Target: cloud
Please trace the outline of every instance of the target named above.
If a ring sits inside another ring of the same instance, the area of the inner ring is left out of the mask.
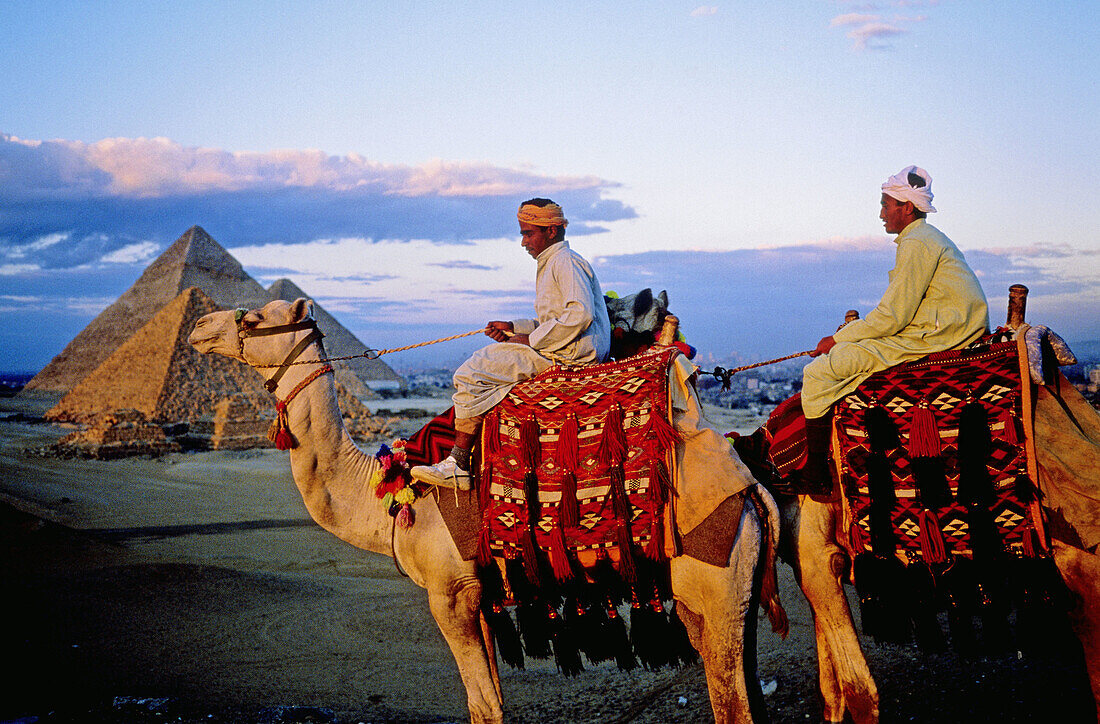
[[[419,166],[384,164],[353,154],[337,158],[312,149],[260,153],[184,147],[167,139],[109,139],[90,144],[73,141],[29,141],[0,133],[0,273],[17,273],[17,269],[61,269],[112,262],[139,261],[150,243],[161,249],[192,225],[199,224],[218,239],[231,244],[302,243],[321,238],[357,237],[374,241],[422,239],[451,244],[514,234],[514,211],[521,200],[533,196],[552,196],[568,211],[572,236],[602,232],[607,222],[638,216],[634,208],[604,196],[619,184],[592,176],[547,176],[525,168],[507,168],[472,162],[433,161]]]
[[[473,270],[492,271],[501,268],[496,265],[489,265],[479,264],[465,260],[452,260],[454,261],[428,263],[428,265],[453,270]]]
[[[713,16],[717,14],[719,9],[717,6],[711,5],[704,5],[697,7],[690,12],[690,17],[700,17]]]
[[[158,245],[152,242],[144,241],[135,244],[131,244],[108,253],[103,256],[100,261],[107,263],[134,263],[152,259],[159,249]]]
[[[888,40],[909,32],[903,26],[909,24],[923,22],[929,18],[925,15],[894,15],[889,21],[879,12],[848,12],[833,17],[829,24],[829,28],[853,28],[845,35],[853,41],[853,47],[859,50],[881,50],[890,48]],[[921,2],[893,2],[894,7],[913,7],[925,5]],[[878,11],[878,7],[874,5],[861,6],[861,10]]]

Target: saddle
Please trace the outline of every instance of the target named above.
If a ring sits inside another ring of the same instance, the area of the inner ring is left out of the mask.
[[[840,508],[838,540],[854,562],[850,573],[860,595],[864,631],[886,641],[906,642],[916,633],[918,642],[933,649],[943,647],[935,612],[947,610],[955,643],[962,649],[974,644],[974,633],[968,630],[971,615],[982,615],[986,643],[1007,636],[1005,619],[1013,604],[1036,604],[1049,615],[1062,595],[1049,556],[1038,495],[1034,440],[1030,425],[1031,372],[1023,341],[1006,341],[1005,334],[988,336],[969,348],[942,352],[876,373],[833,407],[833,455],[838,484],[835,491],[809,490],[798,477],[805,458],[805,423],[797,395],[778,406],[761,430],[733,442],[756,476],[778,494],[806,494],[835,501]]]

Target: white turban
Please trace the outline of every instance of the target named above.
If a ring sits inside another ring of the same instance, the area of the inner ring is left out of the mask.
[[[931,177],[925,170],[914,165],[910,165],[891,177],[881,186],[882,192],[901,202],[912,202],[917,209],[926,213],[937,212],[931,203],[933,196],[931,189]],[[920,187],[913,187],[907,178],[912,174],[918,176],[924,180],[924,185]]]

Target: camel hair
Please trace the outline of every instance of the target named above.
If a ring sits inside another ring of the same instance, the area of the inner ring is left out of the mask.
[[[445,525],[433,496],[423,496],[414,503],[415,524],[407,529],[397,526],[367,485],[379,463],[355,445],[342,422],[331,375],[319,375],[287,404],[287,423],[298,444],[289,452],[293,477],[312,519],[335,536],[364,550],[394,557],[413,582],[427,590],[430,610],[454,656],[466,693],[471,722],[503,722],[502,698],[493,643],[480,610],[481,588],[475,561],[463,560]],[[779,534],[778,525],[764,526],[752,505],[745,505],[727,567],[718,567],[681,555],[670,560],[672,588],[678,614],[703,661],[715,722],[752,722],[754,710],[762,716],[763,700],[755,670],[755,650],[746,650],[746,636],[754,642],[757,597],[754,586],[757,566],[773,562]],[[293,302],[275,300],[254,311],[218,311],[200,318],[188,340],[198,351],[231,357],[257,368],[269,381],[298,344],[312,333],[313,303],[301,297]],[[298,359],[314,363],[286,366],[273,394],[281,400],[323,366],[323,351],[316,341],[306,346]],[[745,478],[773,521],[779,521],[779,512],[772,497],[744,471]],[[691,500],[679,500],[680,507],[692,505]],[[779,607],[777,598],[767,604]]]

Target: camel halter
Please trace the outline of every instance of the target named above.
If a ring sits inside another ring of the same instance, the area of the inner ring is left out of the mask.
[[[297,447],[297,441],[290,432],[287,412],[289,403],[310,384],[323,375],[333,373],[333,368],[327,361],[321,340],[324,336],[317,327],[316,322],[312,319],[300,322],[270,327],[247,329],[242,326],[242,320],[247,310],[239,309],[234,312],[237,325],[240,356],[244,360],[244,342],[246,338],[279,335],[310,329],[310,333],[296,344],[273,375],[264,384],[265,389],[276,398],[276,407],[277,416],[268,432],[268,438],[280,451]],[[322,366],[308,375],[296,385],[284,399],[280,400],[276,394],[278,383],[291,365],[304,363],[295,361],[313,342],[317,342],[322,359],[315,362],[325,361]]]

